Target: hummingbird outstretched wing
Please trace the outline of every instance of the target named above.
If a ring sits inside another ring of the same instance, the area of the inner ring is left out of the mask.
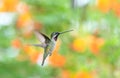
[[[44,34],[40,32],[36,31],[34,31],[34,32],[36,36],[39,40],[41,43],[42,44],[32,44],[35,46],[40,46],[45,48],[50,41],[50,39]]]
[[[34,46],[40,46],[44,48],[44,52],[43,56],[42,65],[43,66],[46,59],[49,54],[46,50],[50,41],[51,41],[46,35],[40,32],[36,31],[34,32],[36,36],[39,40],[41,43],[42,44],[34,44]]]

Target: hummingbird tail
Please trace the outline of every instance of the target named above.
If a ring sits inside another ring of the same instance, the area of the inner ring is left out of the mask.
[[[43,60],[41,65],[43,66],[45,61],[46,60]]]
[[[44,53],[43,58],[42,64],[41,64],[43,67],[46,57],[47,59],[48,54]]]

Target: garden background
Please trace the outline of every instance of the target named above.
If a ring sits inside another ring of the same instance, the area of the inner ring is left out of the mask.
[[[0,78],[120,78],[120,21],[120,0],[0,0]],[[39,47],[30,46],[29,44],[40,43],[33,33],[34,30],[37,30],[49,36],[51,33],[56,31],[59,32],[71,29],[75,30],[74,31],[61,35],[58,40],[56,46],[55,50],[53,52],[52,56],[46,59],[45,65],[41,66],[42,57],[43,53],[43,49]]]

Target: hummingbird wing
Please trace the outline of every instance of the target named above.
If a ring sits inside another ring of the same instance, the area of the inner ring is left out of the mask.
[[[46,44],[29,44],[33,46],[45,48],[46,46]]]
[[[36,31],[34,32],[36,36],[42,44],[43,46],[44,44],[44,46],[50,42],[50,39],[44,34],[40,32]]]

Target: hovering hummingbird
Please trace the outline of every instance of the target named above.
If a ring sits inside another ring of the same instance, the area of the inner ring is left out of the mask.
[[[74,30],[66,30],[68,31],[60,32],[54,32],[51,34],[51,38],[48,37],[44,34],[40,32],[36,31],[34,32],[36,36],[39,40],[41,43],[42,44],[33,44],[31,45],[36,46],[44,48],[44,51],[42,63],[41,65],[43,66],[46,58],[47,58],[48,54],[50,57],[52,54],[53,49],[54,50],[58,36],[61,34],[72,31]]]

